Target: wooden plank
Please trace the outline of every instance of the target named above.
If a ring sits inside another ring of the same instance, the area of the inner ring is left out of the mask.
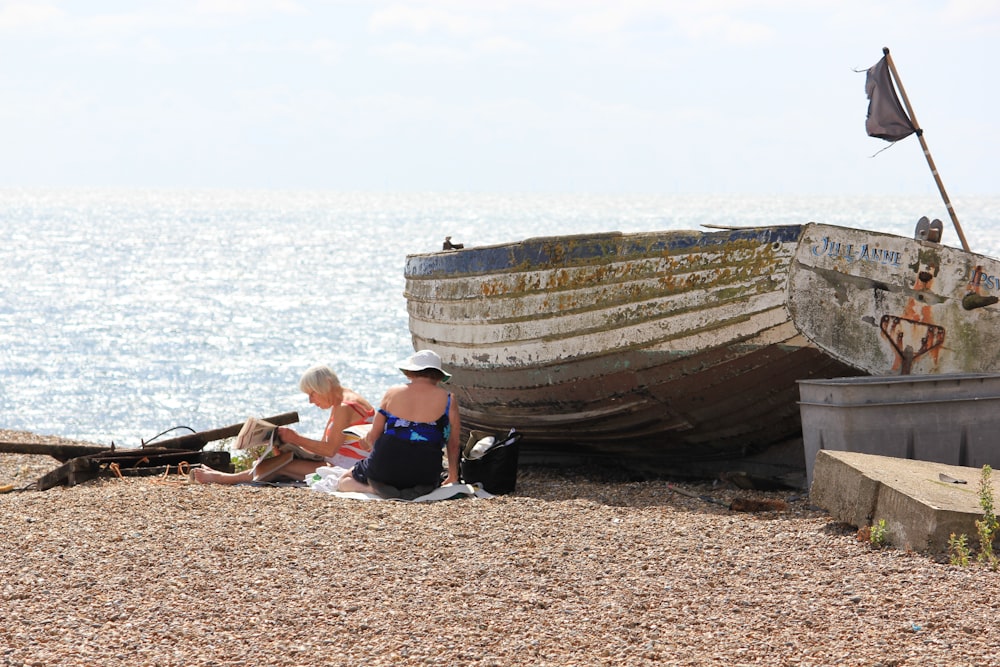
[[[120,467],[152,467],[178,463],[184,459],[189,463],[204,463],[213,467],[229,470],[230,464],[228,452],[204,452],[200,451],[207,443],[236,436],[244,425],[240,422],[229,426],[160,441],[141,448],[113,449],[109,447],[90,447],[70,445],[55,445],[37,444],[29,447],[24,443],[0,443],[0,453],[46,454],[61,460],[63,464],[36,480],[36,489],[46,490],[60,484],[75,485],[96,477],[112,462],[118,463]],[[280,426],[298,422],[298,413],[293,411],[265,418],[265,420]],[[69,460],[58,458],[66,455]],[[14,445],[8,449],[4,445]]]
[[[60,443],[29,443],[0,441],[0,453],[43,455],[49,455],[63,463],[74,458],[114,451],[120,452],[137,451],[137,448],[113,448],[108,446]],[[170,439],[154,441],[144,446],[145,450],[151,447],[165,449],[179,449],[191,451],[201,450],[207,443],[227,438],[236,437],[244,423],[240,423],[212,430],[203,431]],[[280,426],[297,423],[299,419],[298,413],[293,411],[265,418],[265,420]]]
[[[98,462],[86,457],[78,457],[67,462],[39,478],[35,484],[38,490],[42,491],[61,484],[74,485],[95,477],[100,466]]]
[[[244,422],[225,427],[164,440],[158,440],[148,444],[156,447],[191,450],[200,450],[209,442],[237,436],[243,426]],[[299,418],[298,413],[294,411],[268,417],[263,419],[278,426],[283,426],[298,422]]]
[[[46,474],[36,480],[36,489],[43,491],[58,485],[74,486],[99,476],[106,477],[115,476],[110,464],[117,464],[122,475],[148,475],[162,473],[167,465],[175,466],[183,461],[193,465],[201,463],[223,471],[231,471],[230,454],[224,451],[154,450],[133,449],[126,451],[109,451],[94,455],[74,458]]]
[[[119,471],[123,477],[140,477],[162,475],[166,472],[176,473],[181,462],[191,465],[202,464],[224,472],[232,472],[231,458],[229,452],[223,451],[202,451],[200,452],[187,452],[185,456],[180,456],[176,453],[150,459],[139,464],[128,465],[120,463]],[[117,475],[102,461],[102,467],[99,473],[99,477],[111,477]]]
[[[0,441],[0,453],[39,455],[48,455],[62,462],[78,457],[110,451],[109,447],[98,445],[29,443]]]

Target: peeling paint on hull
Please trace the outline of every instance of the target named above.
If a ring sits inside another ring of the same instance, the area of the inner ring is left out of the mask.
[[[1000,370],[1000,261],[935,243],[876,232],[811,223],[806,225],[790,268],[788,305],[795,327],[818,347],[839,360],[871,375],[888,375],[987,372]]]
[[[693,462],[726,463],[746,459],[801,434],[796,380],[851,375],[852,371],[810,346],[791,325],[785,302],[787,271],[802,226],[780,226],[713,232],[614,233],[530,239],[518,243],[408,256],[405,273],[407,306],[414,348],[435,349],[453,375],[452,384],[461,402],[465,427],[488,430],[519,429],[523,452],[614,455],[646,468],[674,471],[692,467]],[[804,469],[804,460],[788,461],[790,467]]]

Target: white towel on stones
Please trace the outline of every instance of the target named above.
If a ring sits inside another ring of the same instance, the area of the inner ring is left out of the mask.
[[[387,500],[377,495],[358,492],[344,492],[335,490],[340,477],[348,470],[344,468],[333,466],[322,466],[313,473],[305,477],[305,482],[312,490],[330,494],[337,497],[364,500]],[[459,483],[452,483],[437,488],[429,493],[410,500],[395,498],[389,500],[408,502],[431,502],[462,497],[493,498],[493,496],[478,485]]]

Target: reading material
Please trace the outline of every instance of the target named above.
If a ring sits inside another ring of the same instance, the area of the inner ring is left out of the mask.
[[[253,480],[259,482],[268,481],[275,478],[279,470],[296,458],[314,461],[326,461],[323,457],[293,444],[281,441],[278,436],[276,425],[261,419],[250,417],[246,421],[237,436],[233,448],[239,450],[263,450],[253,465]],[[361,424],[344,429],[345,439],[344,446],[350,448],[363,438],[371,428],[371,424]],[[367,452],[357,450],[363,455]]]
[[[295,457],[315,461],[323,461],[323,457],[292,444],[280,441],[277,432],[277,426],[264,420],[251,417],[246,420],[236,439],[234,449],[245,450],[266,447],[260,459],[268,458],[282,452],[291,452]]]

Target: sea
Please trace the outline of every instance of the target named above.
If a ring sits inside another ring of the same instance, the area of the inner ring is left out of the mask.
[[[439,251],[445,238],[470,246],[516,241],[530,237],[612,231],[630,232],[698,228],[704,225],[740,226],[821,222],[911,235],[920,215],[943,219],[946,245],[960,245],[940,198],[887,196],[642,195],[431,193],[354,193],[317,191],[211,190],[15,189],[0,189],[0,427],[130,448],[165,437],[238,424],[246,418],[298,411],[300,431],[318,438],[327,417],[297,389],[301,373],[314,364],[329,364],[345,384],[377,403],[386,388],[403,380],[394,363],[413,352],[407,321],[403,271],[407,254]],[[951,197],[972,251],[1000,258],[1000,197]]]

